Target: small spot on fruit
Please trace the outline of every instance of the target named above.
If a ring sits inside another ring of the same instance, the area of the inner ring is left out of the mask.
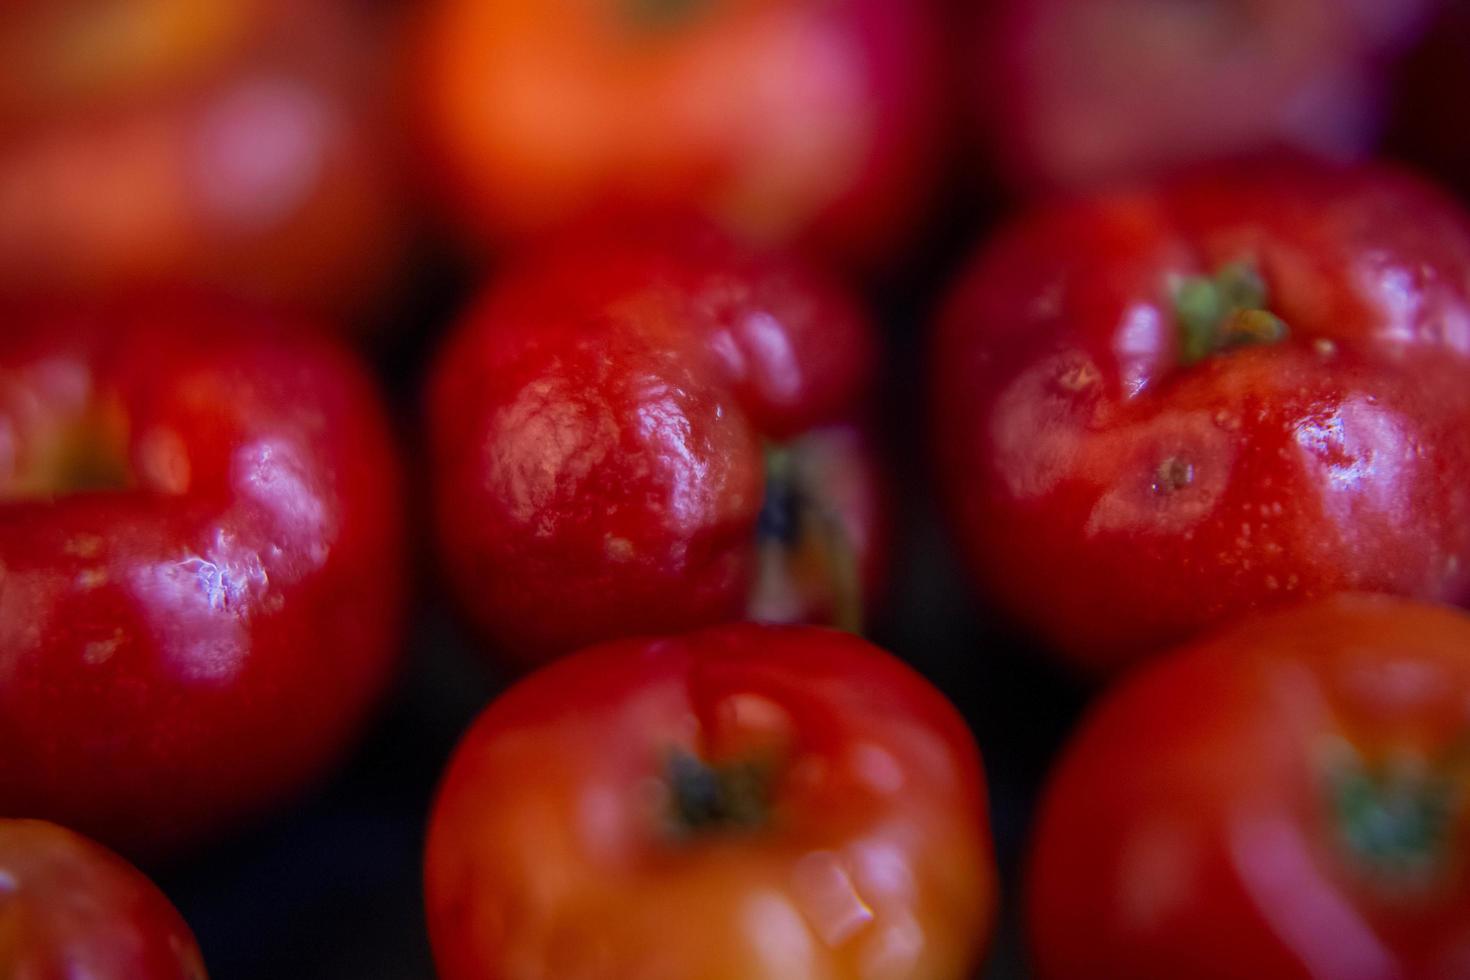
[[[1335,342],[1326,338],[1318,338],[1313,343],[1313,351],[1323,360],[1330,360],[1335,357],[1338,352],[1338,348]]]
[[[1095,386],[1100,381],[1100,373],[1094,364],[1090,361],[1085,360],[1068,365],[1057,377],[1056,381],[1058,386],[1067,392],[1079,392]]]
[[[1236,414],[1226,409],[1220,409],[1214,414],[1213,419],[1215,425],[1227,431],[1239,431],[1242,426],[1241,418]]]
[[[94,558],[100,553],[104,540],[99,536],[88,534],[77,534],[68,539],[63,547],[66,555],[83,558]]]
[[[634,556],[635,550],[631,540],[621,537],[608,536],[605,540],[605,552],[609,559],[620,562],[626,562]]]
[[[110,638],[103,640],[91,642],[85,645],[82,656],[84,663],[94,666],[107,662],[114,655],[123,642],[124,637],[121,629],[116,629]]]
[[[1166,459],[1160,463],[1156,470],[1152,486],[1155,493],[1162,494],[1170,494],[1185,489],[1194,483],[1196,474],[1193,463],[1182,457],[1174,456]]]
[[[109,579],[109,574],[105,568],[91,568],[82,570],[76,577],[75,582],[77,588],[84,591],[89,591],[106,584]]]

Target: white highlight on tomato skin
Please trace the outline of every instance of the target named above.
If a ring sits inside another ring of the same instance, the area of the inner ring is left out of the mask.
[[[272,542],[281,553],[271,564],[272,572],[297,578],[326,563],[339,529],[325,500],[318,472],[295,445],[285,440],[265,439],[242,446],[232,460],[233,482],[244,498],[261,506],[263,513],[271,519]]]
[[[1124,932],[1148,934],[1166,928],[1173,913],[1187,904],[1195,893],[1195,873],[1200,861],[1199,841],[1186,823],[1168,818],[1164,818],[1130,833],[1120,853],[1116,867],[1116,915]]]
[[[290,219],[320,182],[326,165],[327,145],[333,138],[337,122],[320,95],[295,79],[259,75],[240,81],[207,109],[195,138],[193,179],[207,216],[234,232],[257,232]]]
[[[761,382],[761,391],[764,398],[775,404],[789,404],[800,392],[803,377],[784,325],[770,314],[762,311],[756,311],[743,318],[737,328],[746,340],[745,349],[755,363],[748,371],[748,376]]]
[[[791,887],[799,907],[809,924],[829,947],[838,949],[874,921],[875,914],[859,893],[841,857],[832,851],[823,850],[809,853],[800,858],[792,872]]]
[[[1412,504],[1402,492],[1402,471],[1415,457],[1410,443],[1396,415],[1360,396],[1347,399],[1331,416],[1307,418],[1296,429],[1294,435],[1305,465],[1323,476],[1314,483],[1323,488],[1322,505],[1342,524],[1347,524],[1359,506],[1366,505],[1397,520],[1411,518]]]
[[[904,770],[899,762],[882,746],[866,741],[854,747],[849,756],[852,769],[862,783],[880,794],[891,795],[903,790],[906,780]]]
[[[744,934],[750,938],[756,955],[767,977],[797,979],[819,976],[814,938],[798,910],[780,892],[762,891],[748,896],[743,905]]]
[[[1165,342],[1165,335],[1169,328],[1159,308],[1151,303],[1134,304],[1126,310],[1115,336],[1114,351],[1117,356],[1126,397],[1131,398],[1141,393],[1153,375],[1158,371],[1165,356],[1171,349],[1171,344]]]
[[[1265,923],[1302,964],[1310,976],[1338,980],[1383,980],[1402,976],[1394,960],[1367,923],[1310,861],[1311,846],[1298,826],[1280,816],[1239,815],[1228,825],[1228,851],[1246,892]]]

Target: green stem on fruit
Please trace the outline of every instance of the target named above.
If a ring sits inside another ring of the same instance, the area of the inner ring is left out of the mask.
[[[830,603],[830,622],[834,627],[857,634],[863,629],[863,596],[856,549],[841,515],[825,501],[804,470],[798,452],[787,446],[768,445],[765,452],[765,496],[757,527],[758,580],[754,588],[754,605],[759,605],[761,597],[783,591],[799,593],[803,585],[791,567],[804,549],[815,549],[820,558],[822,585]]]
[[[707,762],[685,749],[674,749],[668,756],[665,776],[670,806],[668,817],[674,836],[683,839],[713,832],[757,829],[766,823],[770,815],[772,767],[767,761],[756,758],[741,759],[718,764]]]
[[[1266,283],[1253,263],[1235,262],[1223,266],[1212,276],[1198,276],[1185,279],[1178,287],[1175,297],[1175,311],[1180,341],[1181,361],[1187,365],[1195,364],[1215,354],[1242,346],[1279,343],[1288,336],[1286,323],[1267,309],[1269,297]]]
[[[1341,748],[1330,766],[1327,793],[1339,840],[1358,868],[1374,880],[1401,888],[1431,881],[1447,866],[1446,851],[1452,844],[1457,817],[1464,807],[1465,784],[1462,762],[1440,760],[1439,764],[1401,760],[1369,765],[1349,746]]]

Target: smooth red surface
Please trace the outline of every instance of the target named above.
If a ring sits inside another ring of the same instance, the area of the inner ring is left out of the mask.
[[[204,284],[251,298],[333,312],[369,310],[390,281],[405,238],[396,125],[382,96],[386,60],[374,15],[337,0],[61,0],[7,7],[0,33],[0,213],[0,293],[70,295],[157,285]]]
[[[358,363],[325,341],[286,336],[300,327],[230,307],[144,302],[98,312],[12,314],[0,345],[0,813],[54,819],[131,852],[173,851],[260,811],[319,776],[345,747],[390,677],[397,652],[404,583],[400,475],[378,398]],[[73,485],[77,462],[111,459],[127,487],[87,492]]]
[[[427,8],[414,62],[417,97],[437,180],[448,182],[448,214],[482,238],[501,245],[611,202],[695,207],[738,234],[764,244],[800,239],[829,253],[868,261],[887,251],[912,227],[934,176],[942,116],[936,17],[929,0],[438,0]]]
[[[871,444],[857,421],[876,358],[871,328],[850,297],[833,283],[788,258],[746,252],[700,226],[652,220],[635,228],[614,222],[563,235],[509,268],[470,309],[438,358],[429,389],[428,416],[438,543],[449,585],[471,618],[512,658],[534,661],[593,642],[633,635],[675,631],[740,617],[750,603],[757,573],[756,526],[764,491],[763,440],[804,449],[821,494],[845,530],[868,596],[880,585],[887,527]],[[774,611],[773,619],[821,617],[831,614],[820,597]]]
[[[165,896],[141,873],[102,847],[57,825],[30,820],[0,820],[0,974],[20,980],[203,980],[206,975],[199,949],[187,926]]]
[[[1027,922],[1036,973],[1041,980],[1176,980],[1450,980],[1470,974],[1470,815],[1464,750],[1470,718],[1470,619],[1457,612],[1386,597],[1347,596],[1253,621],[1150,665],[1106,697],[1068,748],[1043,800],[1027,882]],[[1327,795],[1332,765],[1348,748],[1368,765],[1389,765],[1450,780],[1453,790],[1443,847],[1428,867],[1396,877],[1371,874],[1345,845]]]
[[[1069,658],[1092,671],[1109,671],[1240,614],[1349,588],[1455,602],[1470,600],[1470,231],[1461,212],[1433,190],[1393,171],[1341,170],[1303,164],[1240,170],[1059,205],[1024,218],[997,237],[964,277],[942,320],[932,353],[932,436],[959,548],[994,602]],[[1289,338],[1279,345],[1227,351],[1190,367],[1181,364],[1173,305],[1178,282],[1238,260],[1253,261],[1267,282],[1270,309],[1287,323]],[[1192,483],[1171,493],[1157,487],[1158,468],[1171,458],[1192,466]]]
[[[990,149],[1009,181],[1029,187],[1078,187],[1113,179],[1147,176],[1182,166],[1288,147],[1354,158],[1370,151],[1378,131],[1392,59],[1420,33],[1438,0],[1113,0],[1000,0],[981,6],[968,57]]]
[[[425,866],[428,919],[437,964],[444,980],[486,980],[531,976],[655,980],[964,980],[979,963],[994,911],[994,875],[980,759],[961,718],[939,693],[898,660],[849,635],[827,630],[736,624],[676,638],[613,643],[564,659],[512,688],[481,715],[453,757],[432,815]],[[712,829],[688,839],[670,836],[664,771],[669,752],[680,749],[714,762],[757,755],[772,761],[770,820],[763,827]]]

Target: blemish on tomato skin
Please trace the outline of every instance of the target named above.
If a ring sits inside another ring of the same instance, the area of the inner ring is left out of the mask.
[[[77,588],[82,591],[90,591],[100,587],[108,582],[110,577],[106,568],[87,568],[78,573],[74,580]]]
[[[1117,431],[1098,457],[1103,486],[1084,528],[1089,537],[1103,533],[1134,532],[1181,535],[1210,516],[1227,490],[1237,451],[1233,438],[1214,424],[1212,412],[1160,416],[1144,424]]]
[[[1187,488],[1193,484],[1195,479],[1195,465],[1185,456],[1171,456],[1162,461],[1157,469],[1153,488],[1156,493],[1167,495]]]

